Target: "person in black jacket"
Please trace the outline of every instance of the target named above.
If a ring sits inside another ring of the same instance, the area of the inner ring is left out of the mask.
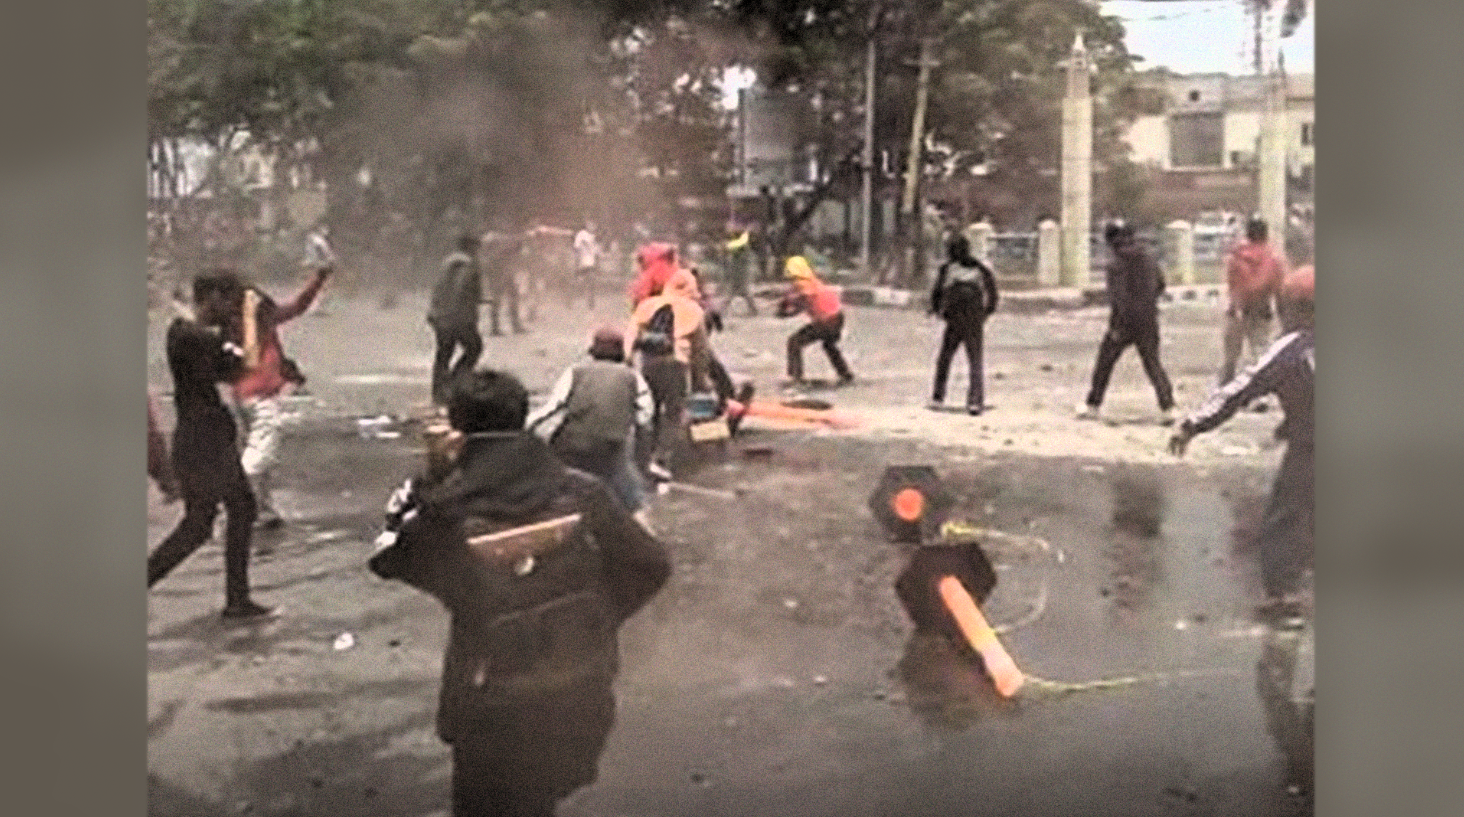
[[[1158,300],[1166,290],[1163,277],[1158,265],[1137,240],[1132,226],[1116,222],[1105,228],[1105,237],[1113,256],[1107,268],[1107,292],[1110,303],[1109,325],[1100,345],[1087,399],[1077,410],[1079,418],[1097,418],[1114,366],[1122,353],[1130,344],[1136,347],[1146,374],[1156,393],[1164,424],[1173,424],[1175,404],[1172,387],[1160,361],[1159,350]]]
[[[476,236],[465,234],[458,239],[457,248],[444,259],[439,277],[432,292],[427,319],[436,336],[436,350],[432,369],[431,386],[433,401],[439,405],[445,404],[452,381],[472,370],[482,352],[483,344],[478,328],[479,310],[482,294],[481,268],[477,258],[481,240]],[[461,352],[454,363],[452,359],[460,346]]]
[[[1283,329],[1287,332],[1267,349],[1255,363],[1216,390],[1204,403],[1180,423],[1168,444],[1172,454],[1182,455],[1193,436],[1216,428],[1254,400],[1266,394],[1276,394],[1285,416],[1276,434],[1287,443],[1258,536],[1263,585],[1268,599],[1261,612],[1291,618],[1300,612],[1300,604],[1294,595],[1314,542],[1314,390],[1315,360],[1310,283],[1306,288],[1288,288],[1289,301]]]
[[[174,384],[176,424],[173,440],[172,463],[185,514],[174,530],[149,555],[147,585],[149,589],[210,538],[220,503],[227,512],[224,554],[226,603],[222,614],[225,619],[248,619],[269,616],[277,611],[251,601],[247,570],[257,506],[236,445],[237,428],[233,415],[219,397],[218,384],[229,382],[244,369],[244,349],[226,339],[234,333],[230,324],[240,314],[245,288],[243,280],[230,271],[218,270],[194,278],[193,286],[196,320],[178,317],[167,331],[166,353]]]
[[[968,363],[968,388],[966,408],[970,415],[980,415],[984,408],[983,344],[984,322],[997,308],[998,298],[995,278],[990,268],[972,255],[969,241],[963,236],[956,236],[948,244],[948,261],[939,268],[931,296],[930,314],[939,316],[947,322],[936,364],[930,408],[937,409],[943,406],[951,362],[958,348],[964,346]]]
[[[600,479],[560,464],[543,441],[524,429],[529,397],[521,382],[506,373],[481,370],[456,382],[447,407],[450,424],[464,439],[448,469],[407,481],[388,504],[388,525],[368,566],[380,577],[402,581],[436,597],[450,612],[450,634],[445,656],[437,722],[439,736],[453,748],[452,801],[454,817],[552,817],[557,801],[595,779],[598,759],[614,720],[613,680],[619,668],[617,629],[663,586],[671,571],[667,550],[623,509]]]

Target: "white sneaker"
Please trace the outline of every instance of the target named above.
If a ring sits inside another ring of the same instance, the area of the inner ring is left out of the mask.
[[[659,463],[653,461],[648,464],[646,469],[649,474],[655,479],[662,482],[668,482],[673,479],[673,475],[666,467]]]
[[[1079,419],[1096,419],[1100,416],[1098,407],[1092,406],[1086,403],[1080,403],[1075,410],[1076,417]]]

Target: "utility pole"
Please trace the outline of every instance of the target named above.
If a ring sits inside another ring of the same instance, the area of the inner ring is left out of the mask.
[[[903,220],[910,236],[913,255],[907,283],[923,284],[924,263],[923,252],[924,215],[917,206],[916,195],[923,162],[924,123],[928,100],[930,70],[937,65],[932,56],[933,38],[926,37],[921,40],[916,102],[913,118],[902,207]]]
[[[867,35],[865,75],[865,109],[862,162],[863,166],[861,198],[861,232],[860,269],[864,277],[870,281],[874,280],[871,258],[871,246],[873,230],[873,194],[876,61],[876,37],[881,11],[880,5],[871,5]]]
[[[1262,9],[1257,4],[1257,45],[1258,63],[1264,72],[1259,76],[1264,107],[1258,149],[1259,158],[1257,175],[1258,213],[1267,223],[1273,241],[1279,241],[1284,237],[1287,210],[1286,203],[1286,79],[1280,63],[1279,51],[1273,56],[1272,47],[1276,42],[1267,28],[1262,25]]]

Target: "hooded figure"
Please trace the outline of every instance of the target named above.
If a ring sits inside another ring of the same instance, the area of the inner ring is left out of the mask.
[[[792,256],[785,263],[785,275],[793,285],[780,301],[777,314],[781,317],[789,317],[806,312],[811,320],[790,336],[787,342],[787,375],[794,385],[802,384],[804,372],[802,358],[802,349],[815,342],[820,342],[838,376],[838,383],[842,386],[853,381],[854,377],[838,346],[844,325],[840,290],[823,283],[816,275],[807,260],[800,256]]]
[[[455,382],[448,409],[450,423],[467,438],[448,473],[440,479],[409,479],[388,504],[388,528],[368,565],[379,577],[400,580],[437,598],[450,614],[450,633],[443,666],[437,723],[439,736],[453,748],[452,800],[454,817],[553,814],[556,801],[596,779],[598,759],[615,717],[612,684],[618,670],[617,628],[655,595],[670,575],[667,551],[617,503],[600,479],[560,464],[541,440],[522,429],[529,399],[522,385],[509,374],[476,372]]]
[[[660,293],[673,274],[679,269],[675,245],[662,242],[651,242],[638,249],[636,255],[638,273],[629,290],[632,307],[637,306],[647,298]]]
[[[989,267],[971,254],[969,241],[964,236],[956,236],[948,244],[948,261],[940,267],[931,295],[930,313],[941,317],[947,323],[937,359],[931,400],[933,409],[943,405],[951,362],[957,349],[964,346],[968,363],[968,391],[966,405],[968,414],[978,415],[984,410],[984,392],[982,351],[985,319],[995,312],[998,299],[995,277]]]
[[[1109,324],[1100,345],[1086,402],[1078,406],[1078,417],[1097,418],[1115,364],[1124,350],[1131,345],[1136,347],[1146,374],[1154,389],[1165,425],[1173,422],[1174,399],[1172,387],[1159,359],[1158,301],[1166,289],[1160,267],[1137,240],[1132,226],[1118,222],[1105,228],[1105,239],[1111,248],[1112,258],[1107,268],[1107,292],[1110,304]]]
[[[627,358],[639,351],[641,372],[650,387],[655,406],[654,447],[648,466],[652,474],[662,479],[669,479],[669,461],[680,439],[686,398],[690,390],[702,390],[705,385],[709,353],[704,311],[698,302],[699,293],[694,278],[687,270],[672,270],[661,293],[644,298],[635,309],[626,338]]]

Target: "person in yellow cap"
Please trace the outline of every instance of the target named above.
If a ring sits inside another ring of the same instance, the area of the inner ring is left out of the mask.
[[[795,386],[804,383],[802,359],[802,349],[815,342],[821,342],[831,364],[837,373],[839,386],[853,382],[854,377],[838,346],[845,322],[839,290],[824,283],[818,278],[807,260],[801,256],[791,256],[785,263],[785,274],[792,282],[792,287],[781,299],[777,311],[778,317],[789,317],[806,312],[811,320],[790,336],[787,343],[787,375]]]

